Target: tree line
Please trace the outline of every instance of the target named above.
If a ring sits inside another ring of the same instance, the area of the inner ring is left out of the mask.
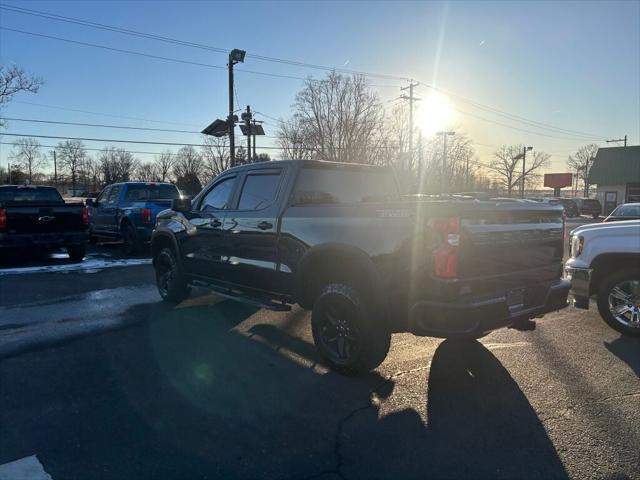
[[[521,155],[524,144],[503,145],[497,148],[488,160],[481,162],[475,150],[473,140],[458,127],[454,136],[449,137],[446,154],[441,136],[423,137],[418,127],[414,127],[414,144],[410,146],[409,110],[406,102],[387,108],[363,76],[330,72],[323,80],[308,79],[295,97],[290,117],[278,120],[276,139],[282,159],[314,159],[388,166],[394,169],[405,192],[437,193],[444,178],[450,192],[465,190],[492,190],[509,195],[524,182],[525,188],[530,189],[540,185],[541,171],[549,165],[550,155],[541,151],[529,152],[523,173]],[[106,184],[131,180],[175,182],[184,192],[194,194],[206,183],[230,166],[228,139],[203,136],[202,147],[185,146],[174,152],[170,150],[157,154],[152,161],[143,161],[125,149],[109,146],[91,156],[82,141],[70,140],[61,142],[47,153],[35,138],[21,138],[15,141],[9,158],[14,182],[28,180],[34,183],[67,183],[73,190],[98,191]],[[19,92],[36,93],[43,82],[39,78],[25,74],[19,67],[4,67],[0,64],[0,109]],[[567,159],[567,166],[576,178],[575,191],[580,183],[585,186],[589,168],[599,146],[590,144],[581,147]],[[245,149],[238,146],[235,159],[239,165],[248,161]],[[0,165],[0,182],[7,181],[9,172]],[[51,172],[54,151],[57,165],[57,179]],[[255,161],[270,160],[269,155],[261,153]]]
[[[21,183],[27,180],[31,183],[65,184],[73,191],[97,192],[106,185],[126,181],[173,182],[185,193],[192,195],[198,192],[209,181],[229,167],[229,150],[226,138],[203,137],[203,147],[183,146],[175,152],[167,150],[158,154],[150,161],[141,161],[133,152],[113,146],[108,146],[94,155],[90,154],[83,142],[76,140],[68,140],[60,142],[51,150],[46,152],[36,138],[25,137],[17,139],[13,144],[13,149],[9,156],[12,183]],[[244,148],[240,147],[235,155],[237,164],[247,163],[248,159]],[[9,180],[9,171],[0,171],[0,178],[5,182]],[[265,161],[270,160],[268,155],[262,154],[254,161]]]

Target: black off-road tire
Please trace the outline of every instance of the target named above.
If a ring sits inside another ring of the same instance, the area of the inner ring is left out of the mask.
[[[157,286],[160,295],[164,301],[171,304],[175,304],[179,303],[188,297],[190,289],[181,271],[174,253],[172,249],[168,248],[163,248],[154,259],[154,264]]]
[[[615,286],[626,280],[640,280],[640,270],[636,269],[624,269],[624,270],[613,272],[603,279],[600,283],[597,296],[597,304],[600,315],[609,326],[622,334],[636,337],[640,337],[640,327],[625,326],[614,317],[609,308],[609,294]]]
[[[66,247],[70,260],[77,263],[82,261],[86,254],[86,245],[70,245]]]
[[[380,313],[380,309],[375,307],[374,301],[369,299],[364,291],[345,283],[331,283],[324,287],[314,303],[312,314],[312,331],[315,344],[320,354],[331,369],[343,374],[362,374],[374,369],[384,361],[389,350],[391,335],[389,329],[384,326]],[[339,351],[340,339],[331,342],[329,339],[342,334],[342,356]],[[349,339],[349,348],[344,346]]]

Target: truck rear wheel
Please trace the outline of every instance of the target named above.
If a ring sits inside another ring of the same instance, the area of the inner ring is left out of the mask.
[[[86,254],[86,245],[71,245],[66,247],[67,252],[72,262],[81,262],[84,258]]]
[[[629,269],[613,273],[602,280],[598,293],[597,303],[600,314],[607,324],[622,334],[640,337],[640,270]]]
[[[342,283],[333,283],[324,287],[313,305],[312,320],[312,331],[316,347],[323,358],[333,370],[346,374],[364,373],[375,368],[383,362],[389,350],[391,334],[383,325],[369,302],[364,302],[362,293],[352,286]]]
[[[157,286],[160,295],[165,302],[174,304],[179,303],[188,297],[189,293],[189,288],[180,269],[173,250],[169,248],[163,248],[159,253],[154,260]]]
[[[140,242],[137,234],[134,227],[130,223],[126,223],[122,225],[121,229],[123,241],[123,250],[126,256],[133,255],[139,252],[140,248]]]

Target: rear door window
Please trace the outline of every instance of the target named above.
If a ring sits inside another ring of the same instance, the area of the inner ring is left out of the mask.
[[[125,196],[125,201],[131,202],[155,200],[171,200],[180,198],[180,194],[177,188],[173,185],[145,184],[132,184],[134,185],[129,185]]]
[[[259,172],[250,172],[245,179],[239,201],[238,210],[258,210],[266,207],[273,203],[276,197],[281,176],[279,171]]]
[[[385,170],[375,170],[344,168],[303,168],[298,177],[291,201],[292,205],[313,204],[347,204],[390,201],[399,199],[399,193],[393,175]]]

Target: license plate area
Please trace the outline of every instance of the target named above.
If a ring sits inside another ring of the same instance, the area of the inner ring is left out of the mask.
[[[506,296],[507,300],[507,305],[510,310],[514,310],[519,309],[524,307],[525,297],[527,289],[525,288],[517,288],[508,291]]]

